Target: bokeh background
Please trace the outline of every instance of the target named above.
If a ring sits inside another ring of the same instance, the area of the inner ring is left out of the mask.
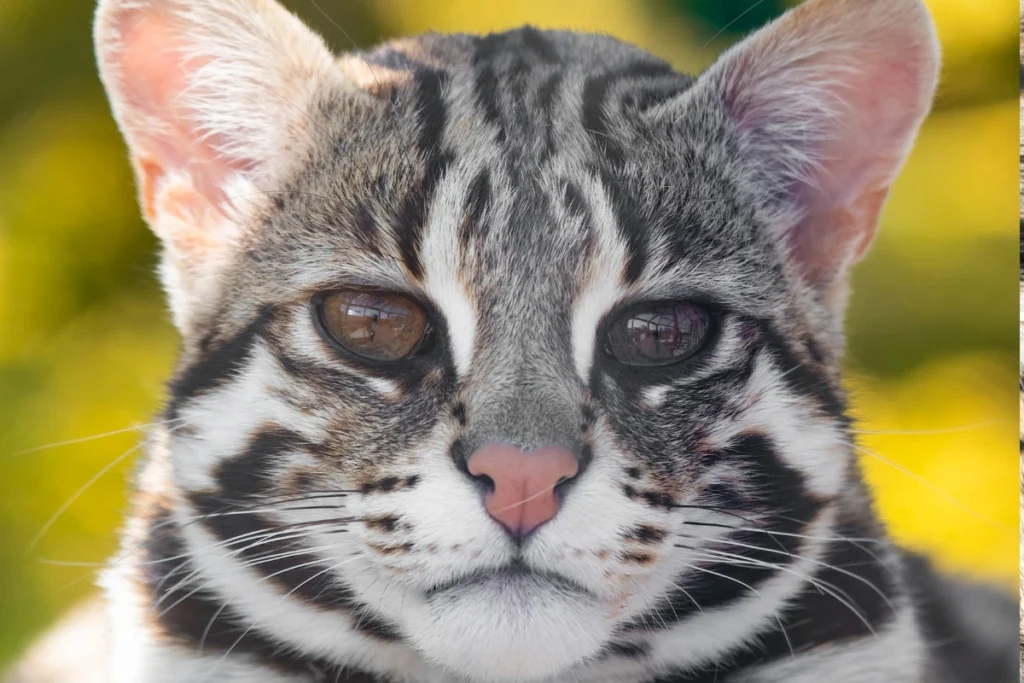
[[[0,0],[0,669],[68,606],[93,591],[94,566],[112,553],[140,427],[157,411],[177,342],[154,277],[156,244],[139,217],[125,149],[112,122],[93,66],[90,30],[92,0]],[[1011,591],[1017,567],[1016,327],[1017,229],[1017,0],[929,0],[946,57],[938,101],[884,214],[883,228],[870,257],[857,269],[849,322],[848,374],[867,474],[882,512],[900,541],[934,555],[943,566],[1003,583]],[[338,51],[421,30],[486,32],[525,23],[606,32],[646,47],[684,71],[699,71],[732,41],[784,10],[783,0],[371,0],[286,0],[286,4],[325,34]]]

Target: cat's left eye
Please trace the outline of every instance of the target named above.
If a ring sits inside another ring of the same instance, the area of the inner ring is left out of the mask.
[[[317,302],[318,315],[322,328],[333,341],[355,355],[374,361],[399,361],[429,350],[432,332],[426,312],[412,299],[396,293],[355,290],[339,290],[322,295]]]
[[[621,363],[634,366],[657,366],[675,363],[691,356],[702,347],[711,327],[708,312],[687,301],[649,304],[633,308],[611,323],[607,333],[607,352]]]

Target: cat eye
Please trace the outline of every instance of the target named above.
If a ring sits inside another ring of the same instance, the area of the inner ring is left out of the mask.
[[[670,302],[645,305],[631,309],[612,323],[607,332],[607,352],[621,363],[634,366],[660,366],[677,362],[691,356],[701,348],[710,328],[710,318],[707,312],[693,304],[685,302]]]
[[[422,307],[408,297],[393,293],[356,290],[338,290],[319,297],[317,305],[321,327],[334,342],[355,355],[374,361],[400,361],[429,351],[433,336],[428,317]]]

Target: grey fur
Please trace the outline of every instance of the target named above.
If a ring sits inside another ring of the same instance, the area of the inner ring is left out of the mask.
[[[288,172],[263,189],[240,243],[218,268],[213,284],[191,309],[167,415],[185,425],[156,430],[123,551],[107,578],[112,603],[131,595],[128,621],[158,641],[184,677],[205,670],[207,649],[238,680],[333,680],[426,683],[545,680],[596,683],[759,683],[807,681],[922,683],[943,659],[922,612],[939,589],[932,571],[888,542],[858,471],[840,381],[848,249],[811,275],[791,237],[808,213],[804,197],[827,121],[797,96],[781,121],[760,118],[740,51],[697,80],[614,38],[527,28],[487,37],[426,35],[344,57],[330,74],[312,73],[316,87],[301,108],[305,144],[288,147]],[[527,542],[507,540],[478,509],[479,482],[463,477],[465,454],[488,441],[566,445],[580,458],[581,474],[561,491],[564,511]],[[353,285],[399,291],[420,299],[438,324],[440,342],[432,355],[389,366],[359,363],[316,332],[316,294]],[[715,321],[704,349],[689,360],[653,371],[629,369],[605,354],[602,331],[633,303],[693,300]],[[815,0],[781,25],[798,38],[808,25],[845,46],[844,11],[881,31],[913,22],[909,57],[922,56],[921,98],[930,98],[935,69],[930,24],[915,0],[875,1],[868,11],[849,0]],[[339,515],[330,538],[287,506],[297,502]],[[970,647],[956,653],[959,664],[1002,662],[1013,653]],[[622,584],[621,611],[609,617],[593,607],[620,608],[601,591]],[[909,102],[911,138],[928,102]],[[970,629],[952,619],[936,631],[956,636]],[[514,591],[486,578],[503,566]],[[274,618],[246,616],[262,608],[269,590]],[[132,120],[114,101],[130,142]],[[916,578],[935,584],[927,595],[915,590]],[[325,643],[321,626],[339,637]],[[618,292],[613,302],[592,292]]]

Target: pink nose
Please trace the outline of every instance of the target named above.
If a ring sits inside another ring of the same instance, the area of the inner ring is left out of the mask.
[[[526,535],[556,515],[560,503],[555,493],[556,485],[575,476],[578,472],[577,458],[565,447],[552,445],[526,452],[506,443],[488,443],[477,449],[468,459],[467,468],[473,476],[486,476],[493,482],[494,490],[488,493],[485,500],[485,507],[488,513],[511,533],[518,536]]]

